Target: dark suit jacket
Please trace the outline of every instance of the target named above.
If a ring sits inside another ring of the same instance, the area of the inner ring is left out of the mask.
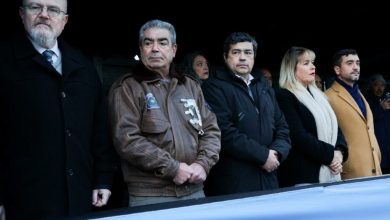
[[[87,212],[91,209],[91,200],[92,190],[96,185],[110,186],[113,168],[112,159],[113,151],[109,146],[107,137],[105,108],[102,99],[100,80],[91,62],[78,51],[59,40],[59,47],[62,53],[62,63],[63,71],[62,76],[34,49],[30,41],[24,36],[18,36],[9,42],[5,42],[0,44],[0,111],[0,203],[5,205],[8,219],[42,219],[61,216],[76,215]]]
[[[332,162],[335,148],[329,144],[319,140],[317,136],[317,130],[314,117],[307,107],[300,102],[293,93],[285,89],[281,89],[276,92],[276,96],[280,107],[284,113],[290,129],[290,134],[292,146],[289,156],[279,169],[279,180],[282,187],[287,186],[291,186],[302,183],[319,183],[319,172],[322,164],[328,165]],[[343,152],[343,159],[346,160],[348,156],[348,152],[347,145],[340,129],[339,130],[338,137],[335,146]]]
[[[207,102],[210,106],[217,117],[217,121],[222,133],[220,160],[211,170],[205,184],[205,189],[206,195],[216,195],[238,193],[279,188],[278,185],[276,171],[269,173],[262,168],[268,157],[270,148],[279,152],[280,160],[284,160],[287,156],[290,149],[289,129],[282,113],[277,103],[273,89],[269,87],[264,78],[259,74],[255,74],[250,86],[253,98],[249,94],[247,85],[240,79],[235,76],[231,71],[226,70],[216,72],[215,76],[202,84],[202,88]]]

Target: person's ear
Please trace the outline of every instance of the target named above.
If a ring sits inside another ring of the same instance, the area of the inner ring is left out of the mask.
[[[339,66],[335,66],[333,68],[335,73],[337,74],[335,75],[340,75],[340,67]]]

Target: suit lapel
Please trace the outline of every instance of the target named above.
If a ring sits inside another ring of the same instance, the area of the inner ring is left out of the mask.
[[[61,51],[62,59],[62,74],[64,78],[66,78],[73,72],[83,67],[82,60],[83,58],[76,55],[77,53],[64,42],[60,39],[59,39],[58,43]]]
[[[334,88],[340,98],[343,100],[355,110],[364,121],[366,121],[366,118],[363,116],[361,111],[356,102],[347,90],[341,85],[337,82],[334,82],[335,84]],[[360,97],[361,95],[363,99],[366,106],[366,102],[359,90]]]
[[[16,37],[15,35],[14,47],[15,55],[17,59],[27,59],[31,58],[33,61],[54,73],[54,74],[58,75],[58,74],[54,67],[47,62],[43,56],[36,51],[32,44],[29,40],[26,35],[22,36],[17,35]]]
[[[366,112],[366,117],[365,119],[367,124],[373,123],[373,117],[369,104],[365,98],[360,92],[359,90],[359,93],[361,96],[366,108],[367,114]]]

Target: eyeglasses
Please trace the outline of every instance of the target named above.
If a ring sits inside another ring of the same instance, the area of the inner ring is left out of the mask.
[[[28,10],[31,14],[36,15],[37,15],[43,12],[44,8],[46,8],[46,11],[49,16],[53,18],[53,17],[57,17],[62,13],[66,15],[66,12],[61,10],[60,8],[53,6],[45,6],[38,4],[29,4],[31,5],[27,5],[23,7]]]

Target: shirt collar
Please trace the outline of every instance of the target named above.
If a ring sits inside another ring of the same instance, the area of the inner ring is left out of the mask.
[[[29,39],[36,50],[41,54],[46,50],[50,50],[54,52],[56,57],[59,57],[60,53],[58,46],[58,42],[56,40],[55,44],[52,48],[46,49],[48,48],[44,48],[39,45],[35,42],[29,37]]]
[[[251,82],[254,78],[251,74],[248,74],[248,81],[243,77],[237,74],[235,74],[235,76],[244,81],[246,84],[247,85],[249,86]]]

